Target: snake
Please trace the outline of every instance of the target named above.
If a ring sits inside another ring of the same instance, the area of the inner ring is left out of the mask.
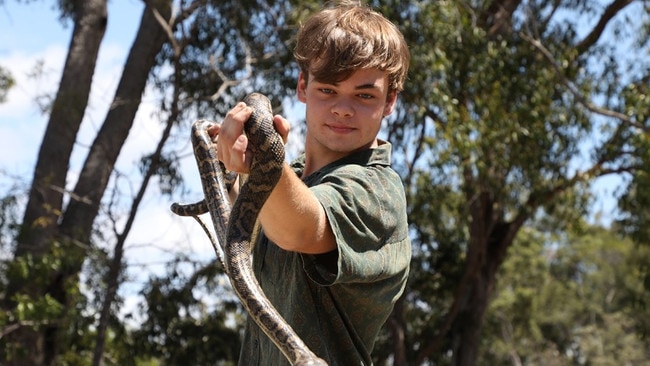
[[[281,351],[292,366],[327,366],[326,362],[314,354],[277,310],[264,293],[254,273],[252,263],[252,252],[257,230],[257,221],[260,210],[281,177],[285,157],[284,142],[274,127],[271,102],[264,94],[252,93],[244,97],[243,102],[252,108],[253,112],[244,125],[244,132],[248,139],[248,147],[253,154],[248,176],[241,185],[239,194],[231,206],[228,196],[228,186],[232,181],[232,176],[218,159],[215,146],[207,130],[216,123],[201,118],[192,124],[191,135],[194,156],[197,163],[204,195],[204,199],[196,203],[188,204],[173,203],[170,208],[176,215],[193,217],[199,221],[198,216],[209,212],[223,255],[223,259],[215,246],[220,261],[235,293],[251,318]]]

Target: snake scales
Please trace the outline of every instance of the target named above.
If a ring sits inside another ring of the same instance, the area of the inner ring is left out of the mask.
[[[226,185],[227,178],[221,165],[217,158],[215,148],[206,130],[214,123],[204,120],[198,120],[193,124],[191,137],[195,156],[201,178],[205,199],[195,204],[182,205],[177,203],[172,204],[171,210],[178,215],[196,217],[209,211],[224,258],[219,258],[235,292],[249,315],[282,352],[292,365],[305,366],[310,365],[319,366],[328,365],[309,349],[266,297],[253,273],[251,256],[257,218],[262,206],[270,194],[281,175],[284,158],[284,145],[281,138],[274,128],[270,101],[262,94],[254,93],[245,97],[243,101],[254,110],[244,128],[253,157],[248,178],[241,188],[238,196],[231,208]]]

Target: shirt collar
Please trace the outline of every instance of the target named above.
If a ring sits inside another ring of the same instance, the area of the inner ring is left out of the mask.
[[[347,164],[354,164],[366,166],[390,166],[391,162],[392,146],[389,142],[378,139],[378,146],[376,147],[356,152],[337,160],[323,167],[309,176],[325,174],[336,167]],[[298,176],[301,176],[305,165],[305,155],[303,153],[292,162],[291,166]]]

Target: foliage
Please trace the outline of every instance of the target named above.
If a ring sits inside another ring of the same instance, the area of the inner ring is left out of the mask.
[[[239,355],[241,318],[237,314],[238,304],[230,290],[224,288],[224,277],[214,263],[197,270],[189,271],[189,278],[184,275],[180,263],[176,263],[164,276],[150,280],[143,292],[146,303],[141,308],[144,319],[139,329],[133,333],[138,357],[164,360],[167,365],[183,365],[190,359],[194,365],[212,365],[225,362],[235,365]],[[216,297],[223,298],[216,305],[208,302]]]
[[[646,135],[637,141],[637,150],[642,157],[643,161],[643,168],[634,174],[628,187],[623,193],[619,202],[619,206],[623,212],[623,216],[617,222],[617,227],[624,233],[631,236],[639,245],[648,245],[650,242],[650,212],[648,208],[650,204],[650,194],[647,188],[650,183],[650,176],[649,172],[650,162],[650,141]]]
[[[585,232],[552,238],[532,229],[523,231],[505,263],[487,317],[480,364],[613,364],[643,365],[650,354],[650,348],[638,328],[637,318],[650,316],[648,310],[633,310],[635,301],[643,287],[642,278],[638,277],[636,263],[639,257],[647,259],[650,254],[648,247],[639,251],[631,241],[617,236],[611,231],[598,227],[591,227]]]
[[[77,336],[83,336],[83,332],[87,330],[91,323],[82,313],[85,308],[84,296],[77,291],[75,283],[69,282],[63,285],[67,292],[76,298],[75,303],[78,311],[65,311],[64,307],[52,295],[38,296],[31,296],[24,293],[17,293],[11,299],[4,298],[3,302],[10,302],[14,305],[11,310],[5,310],[0,317],[0,327],[3,335],[18,334],[28,329],[47,330],[61,323],[65,316],[74,319],[74,326],[79,332],[69,329],[64,333],[67,340],[61,343],[68,343],[76,347],[82,344]],[[41,283],[46,278],[42,273],[50,273],[54,269],[59,268],[64,262],[65,254],[59,250],[61,246],[54,246],[53,252],[43,256],[36,257],[29,255],[3,261],[2,268],[6,281],[23,282],[33,287],[46,286],[49,282]],[[7,361],[27,351],[24,344],[13,341],[5,336],[0,343],[1,351]],[[3,294],[7,293],[8,283],[3,283]],[[79,328],[75,326],[80,324],[86,324]]]
[[[621,98],[625,106],[625,113],[638,123],[639,127],[645,133],[628,137],[630,148],[636,153],[632,156],[638,160],[641,168],[634,172],[627,187],[620,196],[618,204],[621,211],[621,217],[617,219],[614,226],[617,231],[631,238],[635,244],[639,253],[634,259],[636,274],[642,281],[642,285],[638,287],[632,302],[633,315],[639,332],[646,338],[650,335],[650,318],[646,312],[650,307],[650,261],[646,253],[650,245],[650,193],[647,188],[650,183],[650,125],[650,79],[647,75],[637,82],[630,84],[623,92]]]
[[[632,33],[642,24],[629,21],[616,23],[614,34],[605,36],[602,29],[584,27],[585,15],[608,21],[604,6],[591,2],[572,1],[490,2],[443,1],[402,4],[382,1],[382,8],[397,19],[410,43],[413,56],[409,85],[401,96],[401,108],[388,126],[389,137],[398,151],[397,166],[405,180],[408,189],[414,248],[414,269],[406,298],[414,305],[406,313],[422,311],[425,322],[407,323],[411,339],[407,348],[421,350],[417,363],[426,358],[433,362],[442,362],[448,354],[470,354],[482,313],[482,305],[488,302],[492,281],[513,242],[518,230],[537,217],[544,217],[546,229],[554,233],[576,228],[588,211],[591,200],[588,184],[596,177],[614,173],[631,172],[640,168],[634,141],[645,137],[635,122],[648,123],[638,102],[644,100],[643,94],[630,87],[630,80],[643,78],[627,65],[648,64],[639,57],[616,58],[619,37]],[[433,339],[424,351],[422,341]],[[631,114],[618,114],[627,107]]]
[[[209,1],[188,15],[187,19],[177,24],[174,34],[175,41],[167,44],[158,56],[159,67],[152,74],[154,84],[164,91],[172,81],[180,88],[180,121],[191,121],[198,118],[217,119],[224,115],[230,108],[247,93],[255,90],[270,96],[274,105],[280,106],[280,98],[287,93],[286,86],[289,79],[297,76],[287,65],[291,58],[287,25],[282,23],[286,13],[286,2],[265,5],[255,1],[234,2]],[[171,63],[179,71],[170,76],[166,69]]]
[[[459,364],[458,354],[475,352],[473,334],[481,334],[477,359],[482,364],[590,364],[639,363],[649,357],[647,346],[637,335],[647,336],[650,329],[649,213],[648,118],[650,111],[646,52],[650,22],[642,16],[645,4],[636,3],[635,19],[623,11],[630,1],[614,1],[622,18],[611,22],[607,37],[589,27],[595,19],[605,20],[608,9],[602,1],[369,1],[403,30],[413,57],[407,86],[382,135],[394,144],[394,165],[404,179],[408,196],[414,258],[407,290],[392,320],[405,331],[403,345],[385,328],[374,352],[378,364],[387,363],[401,346],[407,360],[393,359],[396,365],[407,363]],[[182,1],[169,29],[171,35],[148,79],[160,96],[158,116],[173,119],[181,146],[185,146],[189,122],[199,117],[218,120],[242,95],[255,89],[269,95],[278,107],[291,97],[297,75],[290,53],[297,23],[321,4],[315,1],[246,1]],[[137,314],[119,318],[120,298],[112,306],[104,363],[131,365],[234,363],[239,352],[242,313],[217,266],[201,264],[179,255],[167,266],[168,272],[149,279],[141,294],[144,300]],[[84,270],[63,287],[73,298],[73,309],[66,309],[49,294],[41,297],[15,295],[15,310],[0,313],[1,334],[23,325],[43,329],[62,314],[71,319],[62,333],[60,364],[89,365],[94,341],[97,312],[105,293],[111,248],[87,247]],[[584,223],[592,199],[588,187],[594,178],[610,174],[623,174],[630,179],[619,204],[625,213],[612,232]],[[52,238],[52,250],[43,256],[25,256],[0,267],[3,295],[12,279],[38,288],[52,285],[46,275],[71,260],[60,242]],[[153,165],[163,194],[173,194],[182,183],[179,172],[181,153],[171,141],[161,158],[144,152],[139,166],[144,173]],[[19,198],[9,193],[0,203],[0,243],[3,251],[13,251]],[[96,219],[93,243],[114,242],[116,217],[108,227]],[[71,16],[80,1],[58,1],[63,18]],[[0,102],[12,78],[0,69]],[[624,58],[619,56],[621,43],[636,36]],[[5,343],[5,356],[14,347]]]
[[[7,188],[7,191],[3,192],[3,196],[0,200],[0,251],[2,260],[12,257],[8,254],[15,248],[12,247],[13,239],[17,234],[19,223],[20,208],[19,208],[21,196],[19,187],[13,186]],[[6,271],[0,271],[0,274],[4,274]]]
[[[5,102],[9,90],[14,86],[15,82],[10,72],[4,68],[0,67],[0,103]]]

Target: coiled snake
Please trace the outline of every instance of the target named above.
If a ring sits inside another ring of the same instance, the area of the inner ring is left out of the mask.
[[[195,156],[201,178],[205,199],[195,204],[184,205],[173,203],[170,210],[181,216],[192,216],[198,219],[198,215],[209,212],[213,223],[224,258],[219,258],[235,292],[249,315],[283,353],[292,365],[304,366],[309,365],[319,366],[327,364],[309,349],[266,297],[253,273],[251,256],[257,218],[262,206],[270,194],[281,175],[284,158],[284,146],[281,138],[274,128],[270,101],[262,94],[254,93],[245,97],[243,101],[254,110],[244,128],[253,157],[248,178],[240,188],[240,192],[231,209],[226,186],[227,177],[216,155],[215,149],[207,130],[214,123],[204,120],[199,120],[193,123],[191,137]],[[218,258],[220,254],[215,245]]]

